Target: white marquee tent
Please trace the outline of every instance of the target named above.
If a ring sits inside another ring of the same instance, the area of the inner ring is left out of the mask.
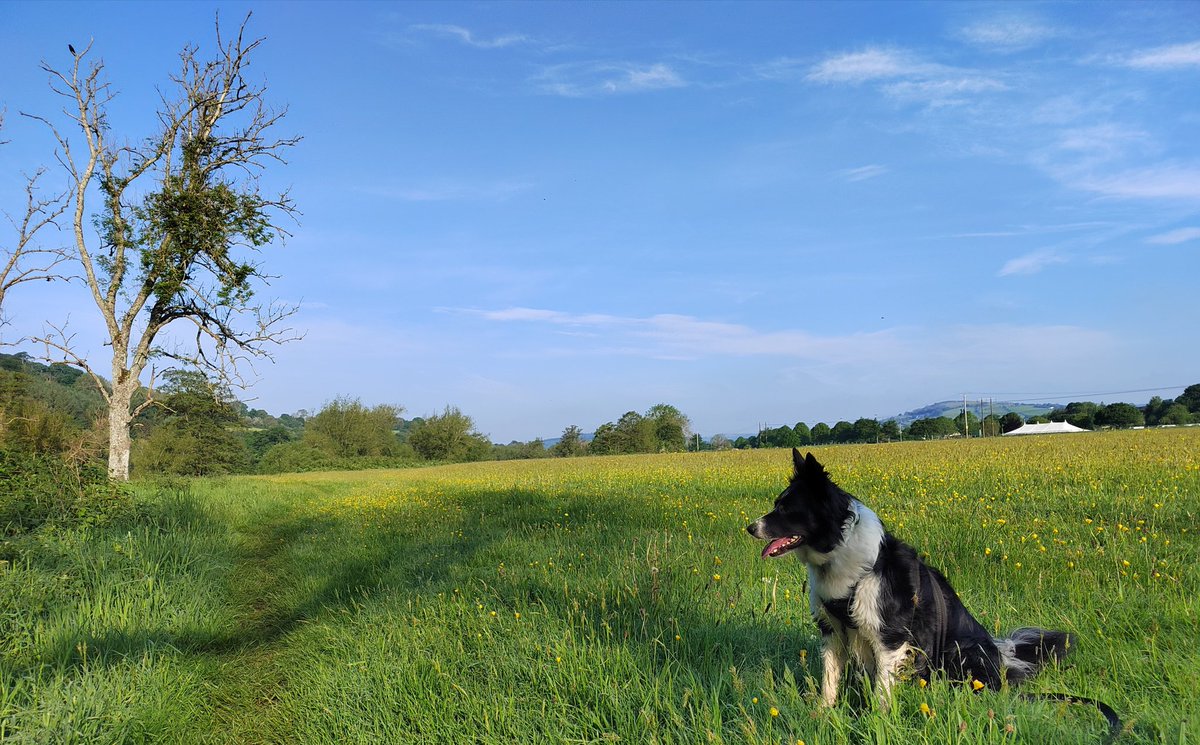
[[[1088,432],[1089,430],[1077,427],[1067,422],[1048,422],[1050,423],[1032,424],[1026,424],[1014,430],[1004,433],[1004,436],[1017,435],[1025,435],[1071,433]]]

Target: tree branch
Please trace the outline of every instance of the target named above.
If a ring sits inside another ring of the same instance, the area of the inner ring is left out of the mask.
[[[42,336],[36,337],[31,337],[30,341],[43,345],[47,349],[43,359],[49,362],[60,362],[78,367],[86,372],[90,376],[107,403],[111,403],[111,391],[105,380],[95,372],[86,359],[78,354],[73,343],[74,335],[67,333],[67,324],[57,325],[47,322],[48,331],[44,331]]]

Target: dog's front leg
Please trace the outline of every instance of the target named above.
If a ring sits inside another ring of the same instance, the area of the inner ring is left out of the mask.
[[[881,709],[886,712],[890,708],[892,688],[902,669],[909,658],[910,645],[904,644],[895,650],[878,649],[877,668],[875,679],[875,689]]]
[[[837,693],[840,679],[848,661],[848,653],[845,635],[831,629],[823,633],[822,642],[823,676],[822,685],[821,706],[830,707],[836,705]]]

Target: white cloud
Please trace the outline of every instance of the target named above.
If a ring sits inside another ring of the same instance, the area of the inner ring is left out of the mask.
[[[1193,67],[1200,67],[1200,40],[1195,42],[1159,47],[1141,52],[1128,57],[1122,62],[1126,66],[1139,69],[1164,70]]]
[[[926,74],[938,67],[916,61],[907,54],[896,50],[878,49],[869,49],[864,51],[837,55],[829,58],[814,67],[807,76],[810,81],[822,83],[848,83],[855,84],[876,80]]]
[[[1120,156],[1132,146],[1144,145],[1150,142],[1150,136],[1143,130],[1112,123],[1106,123],[1085,127],[1063,129],[1059,134],[1058,148],[1069,151],[1114,156]]]
[[[633,93],[684,87],[688,83],[675,69],[664,63],[643,64],[627,62],[585,62],[556,65],[545,68],[534,80],[543,92],[568,97],[581,97]]]
[[[1200,227],[1187,227],[1174,230],[1146,238],[1146,243],[1162,245],[1174,245],[1198,239],[1200,239]]]
[[[884,165],[874,164],[864,166],[840,171],[839,173],[843,179],[849,182],[856,182],[871,179],[885,174],[890,170]]]
[[[1030,275],[1038,273],[1049,266],[1066,263],[1067,259],[1063,256],[1051,251],[1037,251],[1009,260],[999,271],[997,276]]]
[[[680,314],[661,314],[645,317],[626,317],[603,314],[575,314],[552,310],[516,307],[496,310],[444,309],[450,311],[499,322],[529,322],[568,326],[578,329],[589,328],[597,333],[589,337],[602,340],[604,352],[668,359],[691,359],[713,356],[752,356],[767,355],[804,358],[825,363],[843,363],[877,358],[898,353],[902,347],[891,332],[852,334],[840,337],[820,336],[799,330],[761,331],[742,325],[701,319]]]
[[[476,315],[487,320],[500,321],[518,321],[541,322],[578,326],[601,326],[614,325],[631,322],[629,319],[603,314],[572,314],[560,311],[519,307],[514,307],[500,310],[484,311],[442,309],[451,312],[460,312]]]
[[[907,80],[885,85],[882,90],[889,95],[903,100],[920,101],[935,105],[944,105],[963,102],[967,99],[965,95],[1007,90],[1008,86],[1001,81],[981,76],[950,76],[937,79]]]
[[[459,309],[452,312],[497,322],[518,322],[588,329],[595,333],[573,338],[567,344],[532,352],[538,356],[602,355],[694,362],[716,358],[775,358],[771,365],[753,365],[755,369],[795,370],[809,383],[826,387],[892,385],[903,387],[920,384],[961,385],[961,381],[979,375],[975,360],[989,356],[1000,344],[1008,352],[994,372],[1002,379],[1044,374],[1056,376],[1084,361],[1098,361],[1113,349],[1115,341],[1107,332],[1067,325],[959,325],[929,328],[901,327],[875,332],[822,335],[800,329],[760,330],[749,326],[674,314],[660,314],[643,317],[624,317],[605,314],[576,314],[544,309],[512,308],[489,311]],[[537,339],[536,334],[522,333],[524,340]]]
[[[410,27],[411,30],[425,32],[457,39],[463,43],[476,48],[487,49],[496,49],[521,44],[531,43],[533,40],[525,35],[511,34],[488,39],[477,38],[470,30],[460,26],[448,24],[418,24]]]
[[[684,82],[674,70],[666,65],[660,63],[641,68],[631,66],[625,71],[623,76],[608,80],[604,84],[605,90],[609,92],[621,92],[659,89],[684,86]]]
[[[884,93],[899,100],[919,102],[934,106],[962,103],[969,96],[1008,89],[1004,82],[972,71],[923,61],[911,54],[900,50],[875,48],[862,51],[832,56],[812,68],[805,78],[811,82],[827,84],[858,84],[870,82],[879,82]]]
[[[753,69],[757,77],[766,80],[780,80],[791,79],[800,73],[807,63],[801,59],[789,57],[781,57],[770,61],[756,65]]]
[[[1074,185],[1085,190],[1115,197],[1146,199],[1165,199],[1191,201],[1200,201],[1200,168],[1171,165],[1158,166],[1103,175],[1082,177],[1075,180]]]
[[[1100,221],[1053,224],[1032,224],[1016,225],[1004,230],[978,231],[953,234],[946,237],[953,238],[983,238],[1029,236],[1035,235],[1065,233],[1083,231],[1090,231],[1102,228],[1111,227],[1112,223]]]
[[[1064,126],[1081,121],[1090,121],[1109,114],[1112,107],[1103,105],[1094,99],[1076,95],[1061,95],[1049,98],[1035,105],[1028,115],[1031,122],[1044,125]]]
[[[1034,46],[1057,35],[1056,30],[1030,19],[1010,17],[982,21],[960,29],[957,34],[964,41],[998,52],[1015,52]]]

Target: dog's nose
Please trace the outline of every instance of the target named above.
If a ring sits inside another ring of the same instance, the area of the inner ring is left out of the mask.
[[[754,537],[758,537],[757,530],[759,521],[756,521],[746,526],[746,530],[750,535]]]

